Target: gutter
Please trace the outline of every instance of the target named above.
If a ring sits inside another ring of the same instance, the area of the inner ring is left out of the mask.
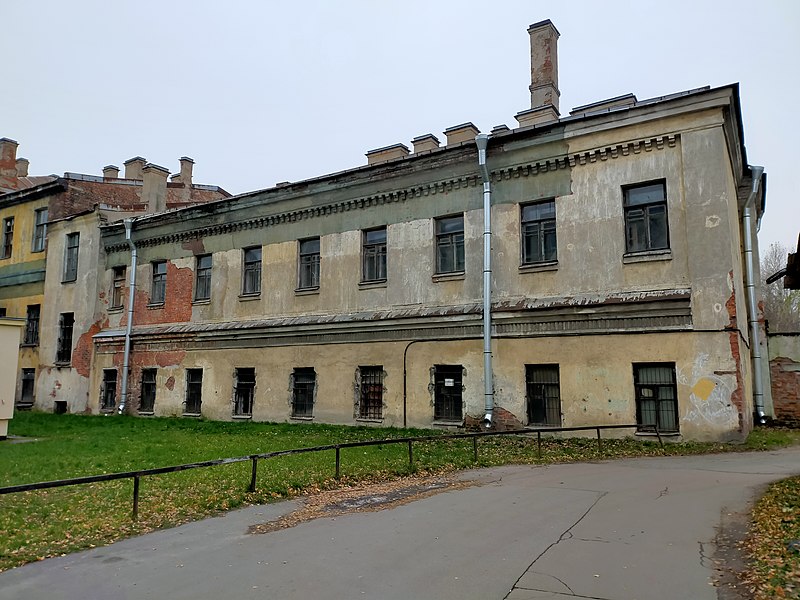
[[[135,244],[132,239],[131,235],[135,218],[126,218],[124,221],[126,239],[130,248],[131,254],[129,285],[129,292],[124,347],[123,367],[121,389],[121,400],[118,409],[118,414],[124,414],[126,408],[128,396],[128,386],[130,362],[131,336],[132,326],[134,315],[134,302],[136,279],[137,255],[137,249]]]
[[[490,175],[486,163],[486,152],[489,138],[488,134],[478,134],[475,139],[478,150],[478,160],[480,172],[483,183],[483,210],[484,222],[483,245],[483,335],[484,389],[485,411],[483,426],[488,429],[492,427],[494,399],[493,394],[493,382],[491,344],[491,275],[492,271],[491,258],[491,198]]]

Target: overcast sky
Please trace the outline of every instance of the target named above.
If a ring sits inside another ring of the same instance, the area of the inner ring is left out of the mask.
[[[800,83],[800,1],[715,2],[698,0],[583,2],[429,0],[396,2],[335,0],[279,2],[206,1],[0,0],[0,70],[0,136],[19,141],[18,155],[31,160],[30,174],[77,172],[101,175],[102,166],[121,163],[137,154],[176,173],[180,155],[196,160],[194,182],[220,185],[233,194],[270,187],[281,181],[295,181],[366,164],[365,151],[433,133],[444,142],[444,129],[469,120],[485,133],[500,122],[516,128],[515,113],[530,107],[528,25],[549,17],[560,31],[559,70],[562,116],[573,107],[630,92],[643,99],[703,86],[740,82],[748,162],[765,166],[768,174],[767,211],[760,234],[762,246],[777,241],[795,247],[800,226],[796,158]]]

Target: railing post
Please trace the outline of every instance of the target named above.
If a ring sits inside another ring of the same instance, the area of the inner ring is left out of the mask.
[[[250,485],[248,489],[249,492],[256,492],[257,464],[257,456],[251,457],[252,464]]]
[[[538,459],[542,459],[541,448],[541,431],[537,431],[537,453]]]
[[[338,480],[340,477],[340,447],[337,445],[335,448],[335,478]]]
[[[474,462],[478,462],[478,440],[477,436],[473,436],[473,452]]]
[[[600,427],[597,427],[596,430],[598,446],[598,452],[602,453],[602,443],[601,438]]]
[[[409,469],[413,469],[413,455],[412,442],[410,439],[408,442]]]
[[[138,521],[139,490],[140,486],[140,477],[138,476],[134,476],[133,497],[133,504],[132,517],[133,521]]]

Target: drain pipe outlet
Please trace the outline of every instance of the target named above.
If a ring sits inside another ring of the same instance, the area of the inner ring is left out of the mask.
[[[118,414],[123,414],[127,405],[130,359],[131,337],[132,326],[134,314],[134,300],[136,280],[137,256],[137,248],[131,236],[134,218],[126,218],[124,221],[126,240],[127,241],[131,252],[127,319],[124,343],[123,367],[121,387],[121,400],[118,409]]]
[[[760,166],[750,166],[752,181],[752,188],[744,208],[742,219],[743,223],[745,270],[748,318],[750,333],[750,346],[753,374],[753,393],[756,422],[761,425],[765,424],[764,395],[762,372],[762,362],[755,282],[755,269],[753,227],[753,218],[754,204],[764,169]]]
[[[488,134],[480,134],[475,138],[478,150],[478,160],[480,172],[483,183],[483,208],[484,222],[483,245],[483,340],[485,412],[483,424],[486,429],[491,428],[493,420],[493,410],[494,406],[492,364],[491,343],[491,271],[491,196],[490,177],[486,162],[486,152],[489,138]]]

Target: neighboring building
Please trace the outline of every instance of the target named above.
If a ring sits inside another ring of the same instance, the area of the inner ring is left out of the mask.
[[[641,423],[689,439],[741,439],[752,427],[754,410],[771,411],[765,351],[757,362],[762,377],[753,378],[743,247],[764,210],[763,175],[747,165],[737,85],[698,89],[643,101],[628,95],[574,109],[559,119],[556,29],[547,21],[531,26],[531,108],[516,115],[520,127],[493,129],[487,152],[492,191],[492,339],[495,424],[502,427]],[[477,162],[476,128],[469,123],[447,129],[444,147],[430,134],[413,139],[413,152],[401,143],[369,152],[367,166],[172,212],[135,219],[131,238],[138,252],[127,409],[132,413],[278,421],[309,421],[395,426],[456,427],[478,424],[484,411],[482,335],[482,182]],[[108,301],[132,260],[123,225],[103,225],[97,251],[107,267],[98,273],[94,317],[94,343],[87,410],[114,411],[122,390],[127,298],[112,309]],[[749,249],[758,281],[757,246]],[[38,399],[47,409],[49,388]],[[754,394],[756,378],[767,384]],[[68,297],[49,286],[46,293]]]

